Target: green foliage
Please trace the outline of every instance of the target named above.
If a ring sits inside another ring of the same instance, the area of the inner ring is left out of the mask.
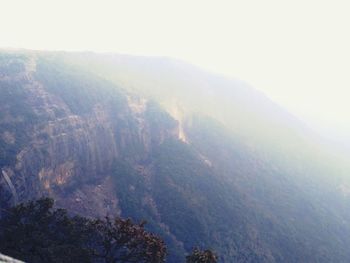
[[[4,253],[16,258],[30,262],[42,263],[47,262],[92,262],[91,254],[86,246],[90,232],[88,220],[80,217],[69,217],[64,209],[53,209],[53,199],[40,199],[40,200],[19,205],[10,209],[0,222],[0,250]]]
[[[244,215],[238,213],[244,209],[237,198],[235,193],[231,192],[229,188],[219,182],[211,173],[212,172],[192,147],[177,140],[166,140],[163,144],[156,148],[152,155],[152,159],[144,163],[153,166],[152,175],[143,175],[137,172],[133,166],[124,160],[116,161],[113,170],[113,175],[120,207],[124,217],[130,217],[137,220],[144,218],[149,222],[148,228],[160,234],[167,243],[169,254],[168,262],[180,262],[184,252],[169,236],[160,226],[159,222],[169,227],[170,233],[174,235],[178,241],[183,242],[185,250],[189,252],[196,245],[213,247],[222,254],[234,253],[235,243],[244,242],[244,223],[248,214]],[[145,201],[152,198],[157,207],[152,207]],[[230,246],[221,241],[230,242]],[[234,229],[239,224],[239,231]],[[236,203],[233,210],[232,203]]]
[[[143,117],[153,143],[150,152],[146,151],[139,133],[139,119],[134,118],[127,104],[126,96],[115,86],[91,73],[87,73],[65,63],[65,59],[39,56],[36,78],[48,92],[55,95],[66,104],[72,113],[81,115],[90,114],[97,105],[108,108],[112,120],[111,125],[120,158],[106,175],[112,175],[122,216],[138,221],[144,218],[148,221],[147,229],[160,235],[168,245],[169,262],[182,262],[184,254],[194,246],[211,247],[220,254],[220,262],[349,262],[350,227],[349,222],[349,198],[341,193],[340,188],[346,189],[347,184],[328,185],[322,177],[336,177],[336,173],[320,164],[323,160],[331,161],[317,154],[312,158],[307,157],[314,154],[306,140],[293,138],[294,130],[260,118],[268,112],[256,112],[249,99],[241,102],[242,94],[236,94],[233,102],[228,95],[226,103],[214,102],[211,94],[199,105],[193,105],[193,109],[201,109],[208,113],[216,109],[216,114],[210,115],[229,122],[230,130],[216,120],[199,116],[193,117],[185,132],[190,142],[189,146],[177,140],[167,140],[159,146],[164,131],[176,128],[177,122],[154,101],[148,103]],[[114,231],[123,225],[130,226],[129,231],[142,233],[143,225],[133,225],[128,221],[101,220],[97,221],[69,217],[63,211],[56,212],[54,216],[43,213],[39,217],[48,218],[38,225],[14,218],[7,222],[7,228],[0,228],[2,235],[9,229],[16,232],[0,245],[10,250],[17,244],[23,245],[24,253],[35,254],[34,262],[55,260],[63,250],[82,258],[98,257],[102,260],[114,261],[110,248],[118,238]],[[12,78],[24,70],[24,58],[0,55],[0,76],[12,77],[11,81],[0,79],[0,167],[15,164],[17,152],[29,144],[29,134],[34,125],[48,120],[39,119],[33,111],[33,105],[28,104],[25,78]],[[173,81],[167,81],[159,83],[142,78],[144,67],[142,73],[115,83],[133,84],[142,90],[142,85],[147,85],[147,91],[165,99],[157,102],[164,102],[182,93],[180,104],[190,107],[195,94],[203,94],[202,89],[192,90],[192,85],[162,85]],[[61,186],[60,194],[68,195],[85,183],[95,184],[94,179],[81,177]],[[34,212],[22,208],[19,218],[25,213],[34,223]],[[123,64],[118,70],[110,69],[111,74],[115,80],[119,72],[125,68]],[[56,108],[55,117],[64,117],[65,111]],[[146,174],[139,172],[138,166],[144,166],[151,171]],[[55,235],[71,241],[58,243]],[[193,255],[206,255],[205,251],[196,250]],[[207,82],[201,80],[195,85],[199,88]],[[43,232],[39,228],[53,221]],[[149,237],[143,244],[152,243],[153,238]],[[153,73],[158,79],[160,67]],[[78,232],[71,237],[72,230],[80,228]],[[46,134],[40,134],[40,139],[47,140]],[[269,140],[258,146],[259,139]],[[89,67],[83,54],[81,61]],[[35,251],[31,244],[40,244]],[[12,227],[12,221],[17,223],[19,227]],[[82,155],[78,162],[89,157]],[[81,170],[92,168],[88,165]],[[230,115],[230,109],[236,113]]]
[[[158,216],[153,209],[153,208],[145,203],[145,199],[150,197],[152,194],[151,187],[144,176],[139,173],[125,160],[116,160],[113,167],[113,177],[116,188],[116,192],[123,217],[129,217],[137,221],[144,219],[148,221],[147,229],[160,235],[166,243],[168,247],[168,255],[167,262],[178,262],[182,260],[185,251],[179,249],[167,232],[160,226]]]
[[[113,263],[117,262],[134,263],[163,263],[166,255],[166,247],[163,241],[157,236],[144,230],[144,222],[139,224],[135,224],[129,219],[116,218],[112,221],[109,217],[104,220],[96,219],[90,219],[78,216],[73,217],[68,215],[66,210],[53,208],[53,200],[48,198],[44,198],[34,202],[33,201],[23,204],[21,204],[8,210],[0,221],[0,250],[4,253],[13,257],[29,262],[41,263],[80,262],[90,262]]]
[[[189,254],[186,258],[186,263],[216,263],[217,261],[217,257],[213,251],[209,249],[203,250],[198,249],[200,248],[194,248],[190,255]]]
[[[149,233],[144,229],[145,221],[135,226],[130,219],[124,220],[117,217],[113,222],[107,217],[105,221],[99,220],[95,220],[92,224],[99,234],[94,239],[94,241],[101,240],[102,247],[96,250],[99,252],[93,254],[104,259],[106,263],[123,262],[139,262],[160,263],[165,261],[166,251],[165,243],[157,236],[151,233]]]

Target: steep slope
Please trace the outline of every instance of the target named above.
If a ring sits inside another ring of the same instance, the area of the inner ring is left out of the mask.
[[[161,234],[169,246],[169,262],[181,262],[185,253],[195,246],[211,247],[218,251],[221,262],[349,262],[350,229],[349,198],[343,194],[347,187],[331,164],[322,165],[325,155],[308,139],[310,134],[300,122],[257,92],[243,84],[207,73],[175,61],[109,55],[26,52],[11,53],[3,52],[0,57],[0,192],[1,209],[22,201],[48,195],[55,198],[59,206],[67,208],[72,212],[89,216],[120,215],[138,220],[146,219],[150,230]],[[341,181],[345,190],[339,191]]]
[[[178,123],[158,109],[156,104],[126,93],[108,82],[54,62],[32,56],[5,55],[1,57],[3,67],[12,72],[1,77],[0,89],[2,102],[1,107],[1,157],[0,200],[2,209],[25,200],[38,198],[44,195],[50,195],[56,199],[58,205],[68,208],[72,212],[90,216],[116,215],[121,213],[119,201],[114,185],[113,170],[116,160],[131,163],[135,169],[141,167],[155,147],[169,138],[178,138]],[[18,63],[19,71],[10,70]]]
[[[125,55],[84,53],[67,53],[63,52],[55,55],[61,60],[76,65],[110,80],[128,90],[156,100],[173,116],[180,121],[194,114],[201,114],[212,118],[222,123],[236,137],[252,145],[252,147],[271,155],[275,158],[288,154],[301,159],[305,156],[307,160],[312,159],[317,160],[325,158],[330,160],[331,156],[325,152],[330,151],[319,146],[322,141],[317,134],[312,132],[306,125],[281,107],[274,103],[263,94],[242,81],[211,73],[181,61],[162,57],[142,57]],[[338,166],[344,164],[332,159]]]

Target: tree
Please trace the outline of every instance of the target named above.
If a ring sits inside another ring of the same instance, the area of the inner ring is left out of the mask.
[[[208,249],[206,250],[201,250],[198,248],[194,248],[191,254],[186,257],[186,263],[215,263],[217,262],[217,258],[216,254],[212,251]]]
[[[129,219],[116,218],[113,222],[108,216],[105,220],[96,220],[92,223],[97,231],[98,235],[97,239],[100,245],[97,253],[94,253],[99,257],[104,258],[106,263],[127,262],[141,262],[160,263],[165,261],[166,251],[166,247],[164,241],[154,234],[147,232],[144,228],[145,222],[141,222],[140,224],[135,224]]]
[[[54,201],[48,198],[44,198],[37,201],[33,201],[16,206],[8,210],[0,220],[0,251],[8,255],[29,262],[44,263],[82,262],[87,263],[91,262],[112,263],[118,262],[123,263],[132,263],[136,262],[145,263],[159,263],[164,262],[166,254],[166,247],[164,242],[157,236],[151,233],[147,232],[144,228],[145,223],[135,224],[129,219],[116,218],[112,221],[108,216],[105,220],[95,219],[89,219],[79,216],[69,216],[65,209],[53,209]]]
[[[7,211],[0,221],[0,251],[10,256],[30,262],[58,262],[92,262],[91,252],[85,245],[88,241],[89,235],[88,220],[81,217],[69,217],[65,209],[53,209],[53,200],[48,198],[44,198],[34,202],[32,201],[25,204],[21,204],[12,208]]]

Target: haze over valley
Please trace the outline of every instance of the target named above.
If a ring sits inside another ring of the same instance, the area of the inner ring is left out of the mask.
[[[66,262],[107,263],[111,262],[190,263],[350,262],[350,120],[348,115],[347,88],[348,39],[342,34],[347,28],[347,4],[308,1],[282,4],[278,1],[196,2],[152,1],[145,3],[114,1],[61,3],[41,1],[26,3],[15,0],[4,5],[0,12],[0,63],[0,253],[29,263]]]

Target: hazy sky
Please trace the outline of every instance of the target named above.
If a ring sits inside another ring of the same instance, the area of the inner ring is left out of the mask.
[[[176,0],[172,1],[162,0],[117,1],[62,0],[53,1],[47,0],[0,0],[0,47],[20,47],[36,49],[52,49],[109,51],[134,54],[171,56],[186,60],[212,70],[236,77],[246,81],[262,91],[291,111],[316,125],[340,131],[350,135],[350,1],[327,0],[262,0],[222,1],[218,0],[206,1]]]

